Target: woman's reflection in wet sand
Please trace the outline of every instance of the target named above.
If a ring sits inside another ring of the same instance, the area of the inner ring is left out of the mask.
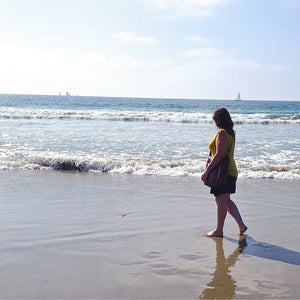
[[[226,258],[225,258],[223,246],[223,238],[212,238],[216,243],[216,265],[212,280],[207,284],[207,288],[201,293],[200,299],[232,299],[235,294],[236,288],[236,283],[230,274],[230,267],[234,266],[237,259],[247,245],[245,236],[241,236],[239,242],[237,249],[230,255]]]

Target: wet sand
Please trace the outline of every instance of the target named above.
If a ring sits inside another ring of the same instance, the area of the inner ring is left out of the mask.
[[[215,204],[207,187],[202,184],[198,178],[172,178],[168,177],[117,175],[51,171],[0,171],[0,249],[1,253],[0,274],[0,298],[46,298],[165,299],[234,298],[238,299],[279,298],[300,298],[300,242],[298,229],[300,220],[299,181],[261,179],[257,180],[239,179],[237,193],[232,198],[238,206],[249,229],[243,239],[238,236],[238,228],[233,219],[228,215],[225,223],[224,238],[206,239],[202,234],[213,229],[215,222]]]

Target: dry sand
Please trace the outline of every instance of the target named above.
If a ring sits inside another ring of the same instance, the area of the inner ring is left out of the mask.
[[[120,299],[129,298],[164,299],[235,298],[239,299],[278,298],[300,298],[300,242],[298,229],[300,221],[299,182],[264,179],[258,180],[238,180],[237,193],[232,198],[238,206],[249,229],[246,236],[240,240],[237,226],[231,217],[227,216],[224,231],[225,237],[212,239],[203,237],[203,233],[213,229],[215,222],[215,203],[207,188],[196,178],[143,177],[126,175],[120,176],[101,174],[49,171],[0,171],[0,249],[1,253],[0,274],[0,298],[75,298]]]

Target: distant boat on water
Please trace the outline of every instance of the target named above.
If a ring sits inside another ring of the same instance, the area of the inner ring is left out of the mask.
[[[235,100],[237,101],[241,101],[240,92],[239,92]]]

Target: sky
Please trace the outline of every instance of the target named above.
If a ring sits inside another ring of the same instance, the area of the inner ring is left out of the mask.
[[[91,96],[177,98],[210,99],[234,99],[240,91],[242,100],[300,100],[300,0],[25,0],[0,0],[0,94],[65,94],[68,90],[72,95]]]

